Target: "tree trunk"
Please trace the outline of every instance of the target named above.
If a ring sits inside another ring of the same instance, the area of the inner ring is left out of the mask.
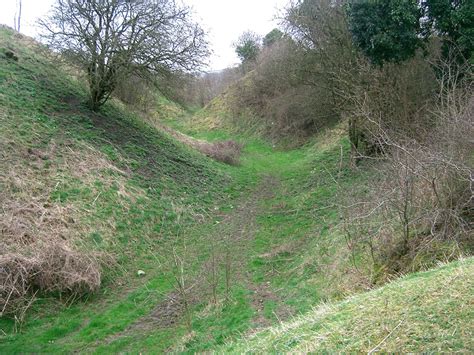
[[[89,105],[91,109],[92,110],[96,112],[98,111],[104,102],[104,100],[105,94],[103,90],[99,89],[94,85],[90,85],[90,92]]]

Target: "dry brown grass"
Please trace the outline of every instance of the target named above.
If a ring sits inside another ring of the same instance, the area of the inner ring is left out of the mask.
[[[37,272],[38,266],[38,260],[25,257],[18,254],[8,254],[0,256],[0,316],[9,315],[14,315],[21,319],[29,300],[28,294],[32,285],[33,279]]]
[[[231,165],[239,165],[240,157],[243,145],[233,140],[210,142],[203,140],[199,140],[161,125],[160,128],[168,133],[176,139],[186,145],[217,161],[219,161]]]
[[[72,250],[65,242],[49,241],[35,244],[33,248],[27,248],[21,252],[11,252],[0,256],[0,316],[11,315],[21,321],[27,308],[38,291],[45,292],[55,292],[76,297],[92,292],[97,291],[101,283],[101,268],[95,257],[82,252]]]
[[[1,146],[5,161],[4,169],[0,174],[2,209],[0,217],[1,246],[0,255],[0,315],[13,315],[21,320],[25,308],[36,291],[67,293],[76,295],[97,290],[100,285],[101,270],[97,256],[79,249],[81,233],[83,229],[79,222],[81,214],[77,207],[70,204],[63,204],[51,201],[50,197],[56,185],[52,185],[59,172],[54,168],[47,168],[45,164],[53,158],[55,149],[53,144],[48,152],[30,149],[25,150],[13,144],[9,147]],[[80,175],[80,164],[77,164],[78,169],[73,171]]]
[[[231,165],[238,165],[239,163],[242,147],[242,145],[233,140],[226,140],[212,143],[199,141],[196,145],[195,148],[204,154],[218,161]]]
[[[114,257],[106,252],[116,243],[113,237],[112,221],[99,221],[94,224],[87,220],[96,208],[100,208],[100,192],[95,184],[99,180],[105,188],[112,186],[118,187],[118,201],[125,205],[144,195],[144,191],[132,190],[126,186],[127,173],[118,169],[101,153],[84,143],[74,140],[66,139],[58,143],[51,141],[48,145],[37,148],[32,143],[7,139],[16,136],[8,131],[15,128],[14,124],[7,121],[5,113],[0,110],[2,125],[0,148],[1,169],[0,174],[0,316],[11,316],[20,321],[38,293],[49,293],[62,294],[71,300],[88,293],[97,291],[100,286],[102,270],[114,263]],[[72,180],[81,187],[88,188],[96,198],[91,201],[59,201],[53,198],[54,193]],[[93,251],[90,244],[90,233],[99,231],[104,240],[104,246],[100,252]]]

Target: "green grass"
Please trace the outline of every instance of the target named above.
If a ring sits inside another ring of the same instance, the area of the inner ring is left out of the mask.
[[[250,337],[217,349],[217,352],[234,353],[303,352],[365,352],[376,351],[387,353],[403,351],[420,353],[445,351],[449,352],[470,351],[474,348],[473,336],[474,330],[472,321],[474,314],[472,307],[474,284],[472,276],[474,272],[474,259],[470,258],[443,266],[431,271],[409,275],[376,290],[352,297],[342,302],[323,305],[294,320],[256,334]]]
[[[156,262],[155,255],[159,255],[162,263],[168,260],[164,250],[176,242],[176,236],[185,226],[195,224],[195,213],[209,213],[216,203],[223,200],[231,183],[230,177],[220,171],[218,164],[185,147],[149,126],[115,102],[108,104],[98,113],[90,112],[86,106],[87,94],[81,79],[74,79],[60,63],[52,63],[35,44],[3,27],[0,31],[0,49],[15,51],[19,61],[0,60],[0,136],[2,156],[2,191],[9,200],[28,201],[34,198],[52,207],[73,209],[74,222],[66,229],[76,247],[113,255],[117,264],[105,264],[103,271],[103,285],[99,293],[71,306],[65,300],[59,301],[52,295],[41,295],[30,311],[19,332],[14,332],[18,325],[11,319],[1,318],[0,325],[3,334],[0,346],[2,352],[28,351],[43,352],[82,349],[122,331],[139,318],[149,313],[172,287]],[[44,163],[33,161],[28,156],[30,150],[55,151]],[[20,177],[23,183],[17,188],[10,184],[10,174]],[[135,276],[138,268],[148,271],[145,280]]]
[[[77,248],[113,255],[116,261],[104,266],[102,287],[98,293],[72,303],[46,293],[40,295],[20,328],[12,319],[0,318],[0,353],[31,352],[52,353],[77,351],[103,353],[128,352],[198,352],[216,350],[250,350],[237,341],[259,328],[306,313],[319,304],[344,298],[345,290],[339,283],[344,266],[338,254],[345,246],[340,227],[337,201],[340,193],[351,193],[360,182],[371,178],[370,169],[355,171],[349,169],[349,144],[340,125],[322,132],[304,146],[297,149],[283,150],[256,136],[206,127],[197,129],[192,119],[176,105],[157,94],[157,115],[144,119],[114,100],[97,113],[91,113],[85,104],[87,97],[84,83],[62,64],[52,62],[33,44],[9,30],[0,29],[0,56],[6,48],[17,52],[19,62],[1,60],[0,65],[0,148],[5,160],[5,171],[15,171],[27,185],[17,188],[4,184],[9,197],[24,201],[46,195],[44,202],[54,207],[72,210],[75,223],[68,227]],[[173,249],[186,260],[185,269],[187,278],[200,281],[193,291],[197,296],[191,305],[192,329],[188,331],[182,314],[174,323],[163,326],[149,318],[175,289],[171,265]],[[210,141],[234,139],[244,144],[240,166],[230,166],[211,161],[152,127],[156,118],[193,137]],[[218,305],[212,304],[210,295],[203,291],[203,266],[209,259],[215,244],[225,235],[232,244],[233,278],[227,301],[221,264],[219,270]],[[30,149],[50,151],[54,146],[56,152],[43,163],[30,162],[25,154]],[[344,309],[330,320],[346,321],[352,314]],[[292,338],[283,350],[290,350],[299,344]],[[345,349],[344,339],[338,339],[334,349]],[[136,275],[139,269],[147,272],[143,278]],[[340,304],[350,303],[379,291]],[[221,347],[235,341],[230,348]]]

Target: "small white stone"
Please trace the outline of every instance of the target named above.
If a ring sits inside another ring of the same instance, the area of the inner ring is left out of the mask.
[[[137,273],[138,276],[142,276],[146,274],[145,271],[141,270],[138,270]]]

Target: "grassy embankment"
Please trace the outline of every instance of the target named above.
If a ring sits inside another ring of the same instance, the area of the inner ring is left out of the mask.
[[[395,281],[379,289],[351,297],[339,303],[327,304],[318,307],[301,317],[254,335],[247,339],[219,348],[218,352],[233,352],[237,353],[252,352],[369,352],[396,352],[400,351],[421,353],[428,352],[458,352],[471,351],[474,347],[473,337],[474,329],[472,321],[474,317],[473,307],[474,275],[474,259],[470,258],[442,266],[430,271],[412,274]]]
[[[214,235],[241,233],[240,227],[248,223],[252,228],[243,246],[236,245],[235,255],[244,271],[233,281],[231,302],[207,312],[206,318],[200,315],[210,302],[205,296],[193,304],[193,321],[194,337],[190,348],[205,349],[220,343],[229,336],[236,336],[258,324],[273,323],[277,307],[292,309],[281,313],[292,314],[307,309],[320,297],[310,284],[294,288],[300,279],[309,279],[315,268],[297,268],[303,258],[298,247],[295,258],[287,257],[293,252],[278,250],[281,245],[301,241],[303,236],[327,234],[328,226],[314,218],[311,200],[330,199],[334,185],[311,191],[317,180],[311,172],[317,161],[332,163],[331,148],[312,154],[317,149],[312,147],[286,152],[276,152],[266,143],[253,139],[247,141],[241,165],[232,167],[212,162],[145,124],[117,102],[110,103],[98,114],[90,112],[85,105],[86,93],[83,83],[73,70],[56,61],[30,40],[3,29],[1,35],[1,48],[16,53],[19,61],[2,59],[1,73],[2,153],[5,157],[2,181],[6,198],[25,202],[32,199],[48,208],[62,211],[74,220],[63,230],[76,248],[108,255],[114,260],[103,266],[103,285],[99,293],[73,304],[49,295],[41,295],[32,306],[25,321],[20,325],[9,319],[1,320],[1,328],[7,335],[3,336],[1,348],[5,351],[55,351],[100,348],[105,342],[110,349],[147,348],[166,349],[186,333],[181,320],[152,332],[150,337],[132,324],[141,322],[174,288],[167,266],[172,248],[179,249],[185,233],[194,255],[187,270],[189,274],[197,273],[209,252],[207,246]],[[290,279],[276,272],[289,266],[299,275]],[[259,290],[258,285],[268,283],[279,291]],[[267,176],[273,180],[271,187],[260,184]],[[148,273],[143,279],[136,276],[138,268]],[[223,136],[223,132],[206,136],[210,140]],[[20,186],[13,185],[13,176],[22,181]],[[233,212],[234,205],[243,205],[237,214]],[[29,156],[38,151],[44,157]],[[226,222],[217,228],[219,220]],[[38,224],[37,229],[49,227]]]
[[[65,352],[69,351],[128,352],[175,350],[201,351],[210,350],[258,329],[309,311],[319,303],[342,298],[347,287],[333,270],[343,270],[344,259],[338,256],[345,241],[339,227],[337,193],[351,193],[359,180],[367,178],[368,172],[354,172],[347,167],[348,143],[339,127],[323,132],[305,147],[286,151],[277,149],[255,137],[232,135],[221,130],[197,129],[172,116],[180,116],[171,104],[169,124],[197,138],[211,141],[232,138],[245,144],[240,166],[229,166],[211,161],[153,128],[152,119],[146,123],[117,102],[110,103],[98,114],[90,112],[85,105],[86,93],[83,82],[74,76],[74,71],[47,58],[33,42],[2,29],[0,33],[0,48],[15,51],[19,61],[1,60],[0,65],[0,129],[2,160],[2,188],[6,198],[26,202],[33,199],[45,208],[65,213],[75,221],[60,229],[76,248],[104,254],[103,283],[99,293],[73,303],[47,294],[37,298],[21,326],[10,319],[0,319],[0,352]],[[185,323],[186,318],[173,281],[173,252],[182,259],[184,273],[192,288],[189,292],[191,333]],[[208,262],[213,255],[219,255],[217,304],[213,304],[206,278]],[[343,308],[397,287],[387,286],[386,290],[359,296],[334,307],[340,311],[341,323],[333,323],[342,330],[353,309]],[[230,248],[230,293],[226,302],[224,256]],[[366,338],[375,343],[388,332],[391,324],[387,319],[387,324]],[[249,350],[264,349],[267,335],[251,339]],[[469,268],[469,264],[444,268],[433,275]],[[453,337],[458,337],[458,350],[466,346],[462,333],[454,330]],[[226,350],[241,350],[244,343],[236,343]],[[30,157],[30,152],[42,152],[47,158]],[[334,349],[345,349],[335,337]],[[136,276],[138,269],[146,271],[145,277]],[[393,300],[402,299],[403,295],[393,293]],[[449,298],[454,308],[459,298]],[[163,111],[164,100],[160,100],[158,108]],[[356,344],[371,344],[360,338]],[[284,350],[301,343],[291,342]]]

